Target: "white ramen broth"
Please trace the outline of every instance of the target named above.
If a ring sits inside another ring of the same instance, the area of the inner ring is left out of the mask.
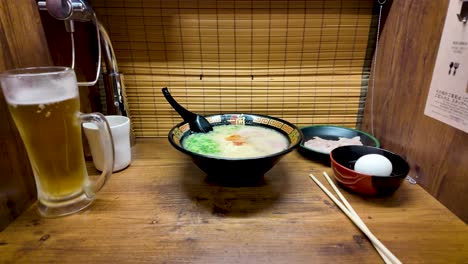
[[[183,147],[193,152],[205,155],[227,158],[247,158],[265,156],[280,152],[288,148],[289,144],[288,138],[279,132],[272,129],[258,126],[232,125],[222,125],[220,126],[214,126],[212,131],[208,133],[198,133],[192,134],[183,140]]]

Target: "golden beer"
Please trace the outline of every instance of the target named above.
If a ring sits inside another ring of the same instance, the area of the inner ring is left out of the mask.
[[[40,199],[43,198],[50,201],[81,194],[83,189],[86,172],[86,168],[84,162],[81,135],[81,129],[79,117],[79,100],[77,96],[66,100],[43,104],[27,104],[9,105],[10,111],[24,142],[32,167],[36,180]]]
[[[99,113],[84,114],[79,112],[79,95],[76,76],[71,68],[51,66],[53,67],[36,67],[11,70],[0,74],[0,84],[11,114],[23,141],[30,160],[36,183],[38,198],[38,210],[43,216],[52,217],[68,215],[88,207],[95,198],[95,194],[103,187],[112,173],[114,158],[112,138],[105,117]],[[81,123],[91,122],[98,126],[99,138],[103,146],[104,158],[104,166],[100,177],[89,179],[85,164],[82,144]]]

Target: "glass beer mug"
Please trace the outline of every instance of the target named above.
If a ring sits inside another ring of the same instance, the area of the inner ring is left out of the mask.
[[[33,171],[37,188],[39,213],[47,217],[53,217],[71,214],[85,208],[91,204],[96,194],[104,185],[111,175],[114,161],[114,150],[109,127],[103,115],[98,113],[84,114],[80,113],[80,103],[76,76],[72,69],[64,67],[35,67],[7,71],[0,74],[0,82],[9,110],[23,140]],[[105,162],[101,175],[96,179],[90,179],[87,174],[82,143],[81,123],[85,122],[95,123],[99,128],[102,146],[104,150]]]

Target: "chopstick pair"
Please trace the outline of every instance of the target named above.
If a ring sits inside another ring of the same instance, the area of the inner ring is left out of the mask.
[[[341,200],[341,202],[312,174],[309,175],[310,177],[334,202],[352,221],[369,239],[385,263],[390,264],[401,264],[401,261],[392,253],[375,237],[352,207],[333,182],[326,172],[322,172],[324,176],[330,185]]]

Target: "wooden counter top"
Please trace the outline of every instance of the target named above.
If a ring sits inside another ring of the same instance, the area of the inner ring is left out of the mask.
[[[139,139],[133,149],[133,161],[130,167],[115,174],[99,194],[93,205],[84,211],[70,216],[53,219],[46,219],[39,216],[34,205],[0,233],[0,263],[6,263],[182,263],[383,263],[371,244],[358,229],[308,177],[309,173],[315,169],[317,177],[323,169],[333,176],[331,169],[307,160],[295,151],[284,157],[265,177],[265,182],[262,186],[250,187],[224,187],[206,182],[204,174],[184,155],[175,150],[165,138],[157,139]],[[406,182],[391,198],[363,198],[344,191],[344,195],[371,230],[403,263],[468,263],[468,227],[419,186]]]

